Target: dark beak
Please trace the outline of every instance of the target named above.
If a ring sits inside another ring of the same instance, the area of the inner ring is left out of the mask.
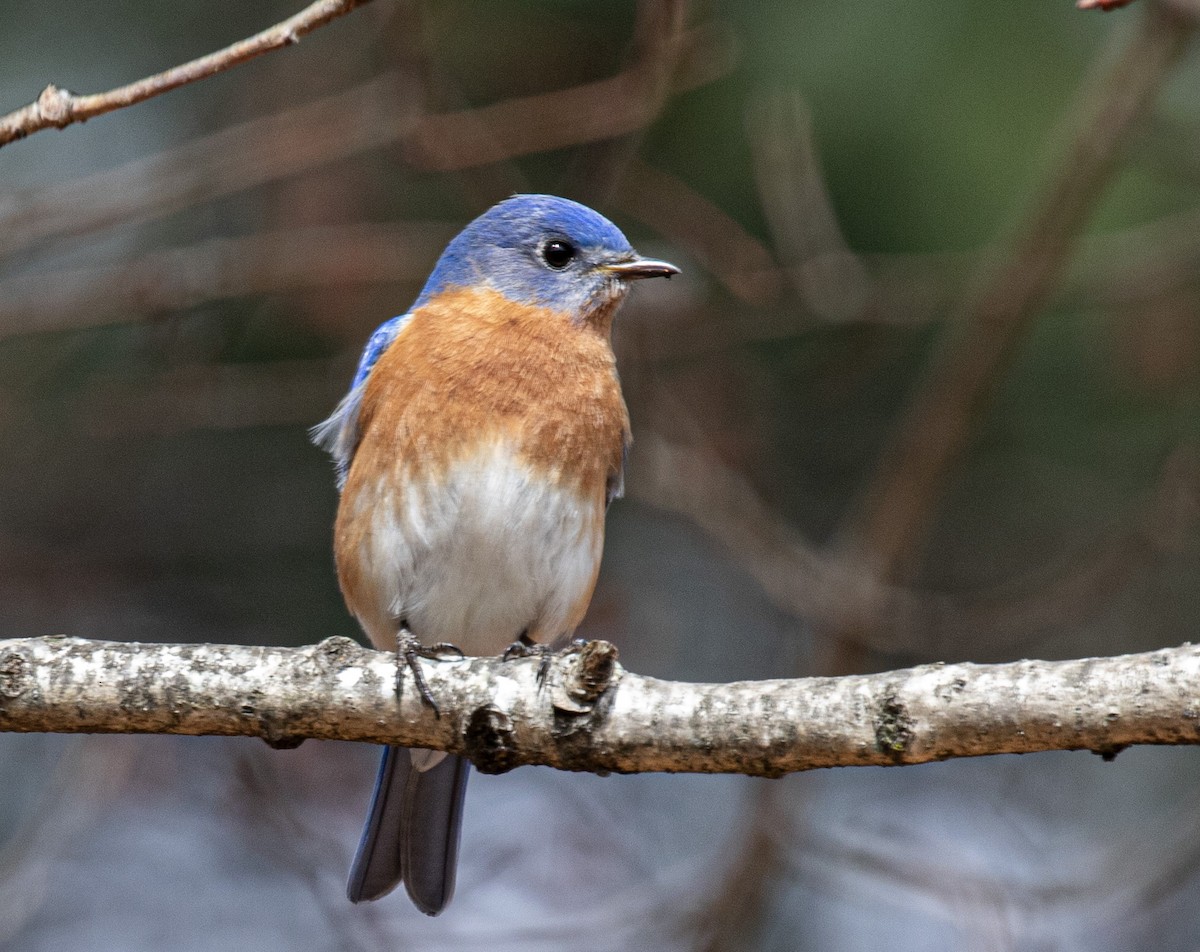
[[[680,273],[680,269],[674,265],[664,261],[641,258],[636,258],[632,260],[602,265],[605,270],[624,280],[630,280],[659,277],[669,278],[674,275]]]

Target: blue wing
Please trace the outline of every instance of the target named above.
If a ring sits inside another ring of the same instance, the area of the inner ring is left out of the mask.
[[[631,443],[631,435],[626,431],[623,441],[621,462],[619,470],[615,473],[610,474],[606,487],[606,510],[611,504],[613,500],[624,497],[625,481],[625,475]]]
[[[360,360],[349,391],[328,418],[310,430],[310,436],[315,444],[325,449],[332,455],[336,467],[338,489],[342,489],[359,440],[358,416],[366,382],[370,372],[381,356],[408,323],[411,313],[392,318],[379,326],[369,339]]]

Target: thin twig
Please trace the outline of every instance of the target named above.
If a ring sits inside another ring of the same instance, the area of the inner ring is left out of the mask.
[[[97,94],[77,95],[50,83],[35,101],[0,118],[0,147],[36,132],[50,128],[60,129],[118,109],[127,107],[234,67],[265,53],[298,43],[301,37],[364,4],[370,0],[317,0],[299,13],[253,36],[207,55],[121,87]]]

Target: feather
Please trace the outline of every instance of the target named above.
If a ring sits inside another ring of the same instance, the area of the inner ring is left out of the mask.
[[[362,355],[348,393],[338,404],[330,417],[310,429],[310,437],[313,443],[329,452],[334,460],[339,491],[344,486],[347,474],[361,435],[358,421],[361,404],[370,372],[384,352],[409,323],[411,312],[385,321],[370,337]]]

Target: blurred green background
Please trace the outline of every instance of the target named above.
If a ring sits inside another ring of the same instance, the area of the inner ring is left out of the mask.
[[[581,634],[616,640],[630,669],[659,676],[711,680],[885,669],[926,661],[1107,655],[1195,640],[1197,601],[1200,111],[1192,5],[1143,1],[1107,15],[1045,0],[840,3],[422,3],[376,0],[281,52],[126,110],[0,148],[0,637],[61,632],[90,638],[296,644],[358,632],[337,594],[329,541],[336,499],[331,466],[305,435],[338,401],[370,330],[408,307],[444,244],[469,219],[514,190],[563,193],[612,216],[639,249],[682,265],[681,279],[638,289],[619,316],[615,342],[635,433],[626,500],[612,509],[601,584]],[[399,896],[361,908],[342,900],[342,882],[373,772],[371,750],[326,743],[278,753],[248,740],[0,736],[0,949],[562,949],[1193,949],[1200,933],[1195,751],[1131,749],[1110,764],[1080,753],[795,776],[775,783],[712,777],[578,778],[535,768],[472,783],[457,900],[442,918],[426,921]],[[208,52],[297,12],[300,3],[204,1],[40,4],[0,0],[0,111],[29,103],[46,83],[98,92]],[[913,516],[891,549],[882,528],[896,512]]]

